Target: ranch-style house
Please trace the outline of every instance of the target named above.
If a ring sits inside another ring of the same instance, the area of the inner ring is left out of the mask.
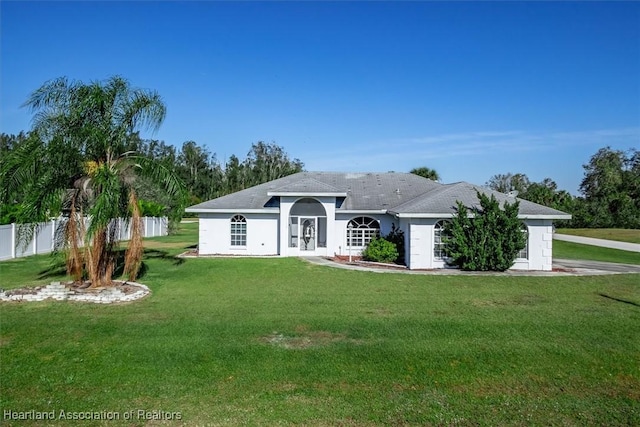
[[[363,173],[301,172],[189,207],[186,211],[197,214],[199,218],[199,255],[293,256],[357,256],[374,236],[386,235],[394,225],[405,233],[405,262],[409,269],[434,269],[446,267],[442,238],[445,223],[456,213],[456,202],[460,201],[469,207],[480,206],[476,191],[494,195],[500,203],[516,201],[515,197],[463,182],[443,184],[410,173]],[[512,268],[520,270],[552,270],[552,221],[570,219],[571,215],[518,198],[522,232],[527,234],[527,245],[519,254]]]

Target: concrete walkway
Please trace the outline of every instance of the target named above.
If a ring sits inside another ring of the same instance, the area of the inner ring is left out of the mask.
[[[411,270],[404,268],[386,268],[373,265],[369,265],[358,263],[346,263],[338,262],[322,257],[303,257],[301,258],[313,264],[350,270],[380,273],[391,273],[421,275],[465,275],[488,276],[535,276],[544,277],[601,275],[633,273],[640,273],[640,265],[633,265],[612,263],[593,261],[589,261],[554,259],[553,264],[554,271],[535,271],[509,270],[505,272],[470,272],[452,268],[428,270]]]
[[[555,233],[553,236],[554,239],[569,242],[589,245],[636,252],[640,252],[640,244],[624,242],[593,238]]]

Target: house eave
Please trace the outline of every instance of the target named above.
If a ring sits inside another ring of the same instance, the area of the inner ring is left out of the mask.
[[[571,220],[572,216],[572,215],[568,214],[546,215],[533,215],[523,214],[518,216],[519,219],[540,219],[561,220]]]
[[[336,209],[336,213],[347,214],[385,214],[389,213],[388,210],[384,209],[352,209],[348,210]]]
[[[214,208],[216,209],[208,208],[187,208],[184,212],[191,213],[219,213],[238,214],[263,213],[280,214],[280,208],[273,208],[265,209],[267,208],[257,209],[243,209],[221,208]]]
[[[452,218],[454,214],[448,213],[402,213],[388,212],[393,215],[397,218],[427,218],[431,219],[436,218]]]
[[[413,218],[432,219],[436,219],[453,218],[455,214],[449,213],[402,213],[388,212],[398,218]],[[519,214],[518,217],[520,219],[536,219],[559,220],[569,220],[573,217],[568,214]]]

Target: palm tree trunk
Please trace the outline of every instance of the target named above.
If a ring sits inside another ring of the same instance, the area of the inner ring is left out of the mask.
[[[143,254],[142,233],[141,214],[135,191],[131,190],[129,196],[129,204],[132,214],[130,225],[131,231],[130,241],[125,256],[125,262],[124,271],[130,281],[135,281],[140,268]]]
[[[68,254],[66,264],[67,273],[73,278],[74,282],[78,283],[82,281],[83,267],[82,253],[79,248],[79,232],[83,231],[79,229],[78,216],[75,205],[75,197],[71,203],[71,212],[65,228],[65,236],[68,246]],[[82,222],[83,217],[80,217]]]
[[[88,262],[89,278],[91,283],[90,287],[103,287],[112,285],[112,277],[115,264],[113,258],[110,253],[106,227],[96,232],[90,245]]]

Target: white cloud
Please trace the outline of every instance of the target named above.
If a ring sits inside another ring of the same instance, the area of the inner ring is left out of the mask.
[[[523,152],[540,153],[558,151],[567,148],[581,146],[589,150],[589,156],[597,149],[605,145],[631,147],[640,147],[640,128],[628,128],[562,132],[492,131],[480,131],[423,136],[357,144],[342,144],[344,148],[310,152],[301,154],[309,170],[380,170],[376,165],[392,165],[406,162],[407,157],[415,159],[434,159],[457,158],[464,156],[477,156],[491,154],[499,155],[507,153]]]

